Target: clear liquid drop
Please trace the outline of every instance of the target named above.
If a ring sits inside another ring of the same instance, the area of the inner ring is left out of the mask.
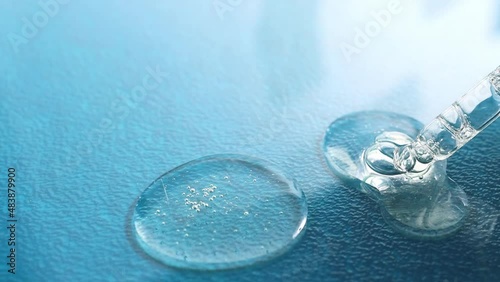
[[[293,181],[279,173],[271,165],[260,160],[241,156],[227,155],[207,157],[187,163],[168,172],[153,182],[142,194],[137,203],[133,216],[132,223],[138,243],[147,254],[170,266],[194,269],[224,269],[248,265],[275,257],[290,248],[302,236],[307,217],[307,205],[303,192],[294,185]],[[250,216],[249,208],[253,214],[259,213],[258,217]],[[254,177],[264,181],[255,182]],[[268,246],[264,249],[258,248],[262,245]],[[227,212],[214,212],[217,210],[224,210]],[[251,173],[253,178],[247,177]],[[157,216],[161,212],[164,216]]]
[[[410,236],[422,238],[433,238],[447,236],[461,227],[468,213],[468,202],[464,191],[446,175],[446,161],[435,160],[428,144],[422,145],[417,137],[424,125],[413,119],[402,115],[385,112],[358,112],[340,118],[331,124],[325,136],[323,149],[328,164],[335,174],[360,191],[367,194],[381,206],[385,220],[398,231]]]

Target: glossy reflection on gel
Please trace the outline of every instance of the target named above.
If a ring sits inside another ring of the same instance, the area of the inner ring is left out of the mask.
[[[170,266],[194,269],[223,269],[243,266],[269,259],[283,253],[297,241],[304,230],[307,216],[307,207],[304,193],[296,187],[292,181],[261,160],[235,155],[217,155],[196,160],[171,170],[154,181],[143,193],[138,200],[134,213],[132,222],[139,245],[152,257]]]

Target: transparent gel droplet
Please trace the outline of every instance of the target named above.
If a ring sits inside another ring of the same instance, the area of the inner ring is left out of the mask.
[[[423,127],[421,123],[407,116],[385,112],[358,112],[339,118],[330,125],[325,136],[323,149],[328,164],[335,174],[360,191],[367,194],[381,206],[385,220],[396,230],[409,236],[421,238],[436,238],[446,236],[458,230],[462,225],[468,213],[468,202],[464,191],[452,180],[447,177],[445,160],[434,161],[430,166],[434,156],[427,146],[414,141]],[[394,159],[402,166],[395,167]],[[411,174],[402,172],[411,170]]]
[[[223,269],[243,266],[270,259],[281,254],[291,247],[303,234],[307,217],[306,199],[302,191],[288,178],[264,161],[242,156],[230,155],[217,155],[203,158],[187,163],[168,172],[153,182],[142,194],[138,200],[132,219],[132,223],[138,243],[146,253],[165,264],[177,267],[196,269]]]

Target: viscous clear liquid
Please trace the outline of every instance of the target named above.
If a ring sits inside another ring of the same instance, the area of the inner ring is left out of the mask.
[[[133,224],[139,244],[149,255],[166,264],[178,267],[197,269],[220,269],[236,267],[250,264],[271,258],[284,252],[297,241],[304,230],[307,217],[307,207],[304,193],[295,186],[293,181],[263,161],[241,156],[222,155],[203,158],[187,163],[163,175],[152,183],[142,194],[138,200],[133,217]]]
[[[466,195],[461,188],[446,175],[446,161],[435,161],[430,167],[416,162],[411,172],[406,173],[395,168],[393,160],[395,151],[399,148],[410,145],[424,126],[410,117],[388,112],[358,112],[339,118],[330,125],[325,136],[323,148],[327,162],[334,173],[345,180],[350,186],[367,194],[380,205],[385,219],[396,230],[409,236],[421,238],[435,238],[449,235],[459,229],[468,213],[468,203]]]

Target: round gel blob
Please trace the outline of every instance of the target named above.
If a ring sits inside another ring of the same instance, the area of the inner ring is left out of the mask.
[[[139,197],[132,219],[132,223],[138,243],[148,255],[168,265],[176,267],[205,270],[224,269],[245,266],[270,259],[284,253],[302,236],[306,224],[307,214],[307,204],[303,192],[295,186],[294,182],[262,160],[236,155],[217,155],[203,158],[186,163],[164,174],[154,181]]]

